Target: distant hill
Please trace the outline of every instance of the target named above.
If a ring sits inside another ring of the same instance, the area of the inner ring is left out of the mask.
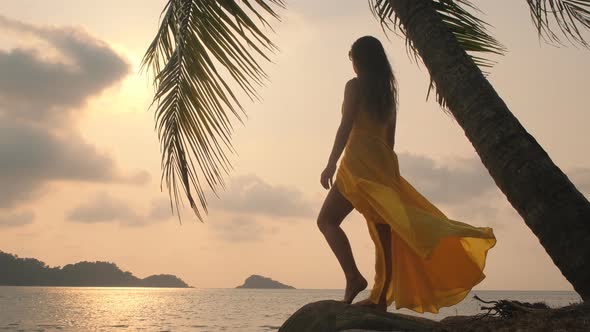
[[[85,261],[60,267],[49,267],[43,262],[33,258],[20,258],[14,255],[0,251],[0,285],[21,286],[83,286],[106,287],[163,287],[186,288],[191,287],[176,276],[163,274],[150,276],[143,279],[138,278],[128,271],[122,271],[116,264],[108,262],[89,262]]]
[[[283,284],[279,282],[263,276],[257,275],[252,275],[246,279],[243,285],[238,286],[235,288],[254,288],[275,289],[295,289],[294,287]]]

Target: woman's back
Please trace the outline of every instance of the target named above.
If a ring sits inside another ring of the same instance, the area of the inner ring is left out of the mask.
[[[393,140],[395,121],[395,113],[390,113],[385,119],[365,107],[359,105],[360,108],[356,113],[351,131],[349,135],[341,165],[345,164],[349,167],[355,170],[356,173],[364,178],[395,185],[399,173],[397,161],[397,157],[393,150]]]
[[[358,105],[358,109],[355,116],[352,128],[347,144],[349,146],[351,140],[365,140],[365,144],[377,144],[382,145],[384,142],[387,147],[387,150],[382,152],[388,154],[393,150],[396,119],[396,115],[395,110],[386,115],[380,114],[369,108],[371,107],[359,101]]]

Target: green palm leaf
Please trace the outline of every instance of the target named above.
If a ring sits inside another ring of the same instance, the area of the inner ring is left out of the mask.
[[[531,17],[541,37],[545,37],[552,41],[560,42],[560,39],[551,27],[553,21],[565,37],[573,43],[578,43],[585,47],[589,47],[588,43],[581,34],[580,27],[590,30],[590,0],[527,0],[531,13]]]
[[[178,210],[180,195],[183,191],[199,220],[204,220],[192,194],[194,188],[201,208],[207,214],[207,203],[204,190],[207,185],[215,195],[219,186],[224,187],[224,177],[232,167],[226,153],[234,151],[231,143],[232,127],[230,116],[241,121],[242,107],[236,95],[224,77],[228,75],[250,99],[257,98],[256,88],[267,77],[258,63],[260,59],[269,60],[268,54],[277,48],[260,28],[269,25],[266,17],[278,18],[275,7],[284,5],[282,0],[169,0],[162,13],[160,27],[155,38],[147,50],[142,61],[142,67],[153,73],[155,91],[154,102],[156,106],[155,119],[162,155],[161,163],[162,171],[161,184],[165,181],[171,201],[171,208]],[[253,14],[257,22],[249,18]]]

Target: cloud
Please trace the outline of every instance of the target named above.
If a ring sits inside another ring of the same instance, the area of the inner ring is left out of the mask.
[[[34,213],[31,211],[23,211],[25,212],[6,214],[0,214],[0,228],[14,228],[27,225],[32,223],[34,219]]]
[[[61,55],[59,61],[44,58],[42,51],[31,48],[25,49],[19,48],[7,51],[0,51],[0,67],[2,71],[0,78],[0,114],[13,118],[29,122],[44,123],[48,121],[55,125],[60,125],[67,121],[73,112],[79,112],[90,97],[95,96],[130,72],[130,67],[126,60],[119,55],[105,43],[97,39],[80,29],[70,28],[42,28],[19,22],[0,16],[0,30],[12,30],[23,35],[31,35],[44,41]]]
[[[123,201],[112,197],[104,192],[102,192],[97,194],[94,198],[70,211],[67,217],[70,220],[83,223],[95,223],[115,221],[121,219],[137,219],[138,217],[127,204]]]
[[[216,237],[222,241],[232,243],[248,243],[260,241],[267,235],[278,231],[276,224],[266,222],[270,219],[274,220],[279,219],[284,220],[289,219],[308,218],[314,216],[314,207],[301,191],[294,187],[269,184],[255,175],[242,175],[232,179],[225,191],[220,193],[220,198],[211,201],[211,210],[218,210],[221,214],[215,213],[215,217],[211,216],[210,227]]]
[[[226,190],[220,194],[220,199],[216,199],[211,202],[212,206],[225,211],[243,214],[262,215],[274,217],[312,217],[314,212],[310,202],[306,200],[302,192],[293,187],[268,184],[258,177],[253,175],[235,177]]]
[[[210,223],[212,229],[219,239],[230,243],[243,242],[253,242],[261,240],[263,234],[267,233],[263,227],[253,218],[249,217],[239,216],[234,218],[224,219],[219,219],[215,220]]]
[[[173,216],[172,209],[171,210],[170,200],[165,198],[160,198],[152,200],[150,211],[148,215],[150,219],[159,220],[164,220],[169,218]]]
[[[478,220],[496,228],[502,228],[507,225],[507,221],[516,218],[520,218],[503,193],[499,190],[489,174],[480,161],[476,158],[468,159],[450,159],[443,164],[428,157],[404,153],[399,153],[401,173],[416,189],[435,204],[447,204],[455,214],[468,219],[460,221]],[[588,197],[590,193],[590,168],[574,168],[567,172],[570,179],[579,190]],[[511,211],[508,215],[506,211]]]
[[[10,208],[19,203],[34,199],[43,193],[43,188],[51,181],[75,181],[108,182],[131,184],[143,184],[150,180],[147,172],[121,172],[112,158],[84,140],[76,131],[75,122],[81,115],[88,100],[118,82],[129,73],[130,69],[128,62],[103,41],[96,38],[79,28],[39,27],[0,16],[0,33],[9,31],[25,42],[33,40],[41,41],[43,48],[35,47],[0,50],[0,139],[0,183],[4,184],[0,195],[0,208]],[[55,53],[54,57],[46,56]]]
[[[400,153],[399,158],[401,173],[413,186],[426,197],[436,203],[459,204],[478,198],[497,188],[491,177],[479,160],[475,159],[461,159],[453,160],[451,165],[443,165],[428,157],[405,153]]]
[[[3,189],[0,193],[0,207],[10,207],[18,202],[34,198],[39,194],[44,183],[53,180],[84,181],[97,182],[112,182],[136,184],[145,184],[149,179],[149,174],[143,171],[130,174],[122,174],[117,168],[114,161],[107,155],[99,152],[94,146],[84,142],[81,138],[73,134],[66,138],[56,135],[36,126],[18,124],[0,123],[0,181],[3,185]]]
[[[418,191],[434,202],[457,205],[464,204],[486,197],[492,192],[501,193],[479,159],[475,158],[468,159],[463,158],[448,160],[445,165],[428,157],[406,153],[399,153],[401,173]],[[572,182],[585,195],[590,195],[590,168],[578,167],[566,172]],[[490,209],[494,207],[482,207],[486,214],[494,214]]]
[[[153,200],[149,212],[144,214],[136,212],[126,201],[112,196],[105,192],[99,192],[93,198],[69,211],[66,217],[69,221],[85,224],[108,223],[118,222],[120,225],[134,227],[146,226],[151,224],[169,219],[172,215],[163,211],[162,206],[163,200],[157,199]]]

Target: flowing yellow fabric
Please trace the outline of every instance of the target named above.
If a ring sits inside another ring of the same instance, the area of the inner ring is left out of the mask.
[[[391,230],[392,270],[386,296],[387,304],[395,303],[397,308],[406,308],[419,312],[438,312],[439,308],[453,305],[463,300],[471,289],[485,278],[483,271],[488,250],[497,242],[491,228],[473,226],[449,219],[417,191],[400,175],[397,156],[386,143],[387,123],[372,118],[368,112],[362,110],[357,113],[336,177],[335,184],[339,190],[366,219],[370,235],[376,247],[375,280],[370,296],[372,302],[377,303],[385,286],[385,261],[384,250],[377,232],[376,224],[388,224]]]

